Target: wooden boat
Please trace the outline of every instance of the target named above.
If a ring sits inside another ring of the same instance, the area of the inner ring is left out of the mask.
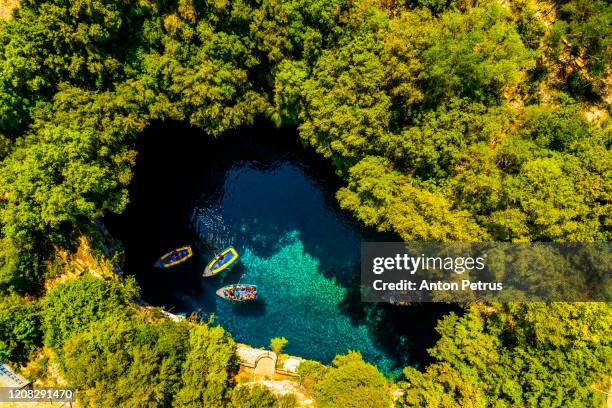
[[[217,295],[223,298],[233,302],[243,302],[256,300],[257,296],[257,286],[249,284],[233,284],[221,288],[216,291]]]
[[[189,246],[185,246],[173,250],[161,256],[159,260],[153,265],[158,268],[169,268],[184,262],[192,256],[193,254],[192,248]]]
[[[209,277],[215,275],[220,272],[227,268],[232,264],[238,259],[238,253],[233,247],[229,247],[224,250],[211,261],[206,267],[203,274],[204,277]]]

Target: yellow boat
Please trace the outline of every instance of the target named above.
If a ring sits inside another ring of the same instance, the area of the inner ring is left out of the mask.
[[[193,254],[192,248],[189,246],[179,248],[175,249],[165,254],[156,262],[154,266],[160,268],[168,268],[174,266],[183,262],[190,258]]]
[[[227,268],[232,264],[238,259],[238,253],[233,247],[229,247],[224,250],[211,261],[207,266],[204,271],[203,276],[208,277],[213,276]]]

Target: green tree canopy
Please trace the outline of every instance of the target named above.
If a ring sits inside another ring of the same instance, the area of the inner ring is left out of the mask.
[[[612,8],[611,3],[603,0],[590,1],[582,0],[568,0],[557,3],[559,19],[554,24],[548,38],[549,43],[557,57],[565,64],[579,64],[575,68],[585,64],[589,73],[597,77],[605,74],[609,67],[612,56],[612,29],[609,23],[612,18]],[[578,62],[579,58],[583,63]]]
[[[604,394],[595,390],[607,388],[608,382],[612,341],[612,309],[605,303],[510,303],[496,305],[491,311],[481,306],[474,306],[462,317],[451,314],[440,321],[438,327],[441,338],[429,352],[437,360],[422,373],[410,368],[404,371],[410,385],[403,399],[404,406],[427,405],[448,407],[471,406],[535,406],[568,407],[600,406],[605,399]]]
[[[196,322],[176,322],[166,319],[152,320],[142,315],[123,316],[116,314],[102,319],[71,335],[60,350],[67,380],[79,390],[79,399],[84,405],[94,407],[125,406],[193,407],[214,406],[224,406],[229,400],[229,388],[235,367],[234,343],[228,333],[219,327],[212,327]]]
[[[138,290],[133,277],[124,284],[117,281],[106,281],[91,277],[85,277],[77,279],[69,280],[57,285],[45,296],[42,302],[42,315],[45,334],[45,344],[59,350],[64,341],[73,334],[86,330],[88,326],[94,322],[109,317],[128,319],[132,311],[127,306],[127,302],[138,295]]]
[[[391,405],[389,385],[383,375],[372,365],[364,362],[360,354],[356,352],[349,352],[348,354],[336,356],[333,362],[333,367],[327,368],[315,386],[315,396],[318,404],[322,407],[337,407],[356,408],[360,407],[385,408]]]
[[[406,240],[443,240],[478,241],[484,237],[485,233],[476,223],[467,211],[455,211],[451,203],[439,192],[432,192],[418,186],[408,177],[393,169],[389,161],[379,157],[368,157],[350,169],[348,186],[337,193],[337,197],[342,207],[350,210],[367,225],[375,226],[381,231],[395,231]]]
[[[111,316],[103,320],[98,321],[68,339],[61,350],[67,380],[79,390],[79,399],[85,406],[98,407],[141,406],[171,406],[172,398],[180,388],[181,380],[181,369],[189,345],[183,339],[188,336],[188,325],[165,321],[154,323],[139,322],[135,319],[127,319]]]
[[[176,395],[174,401],[175,406],[187,407],[220,406],[226,400],[228,388],[231,381],[231,373],[235,371],[237,363],[234,351],[234,343],[228,333],[220,327],[211,327],[204,325],[198,325],[190,329],[188,346],[189,350],[186,354],[182,369],[182,383],[181,388]]]
[[[270,390],[263,385],[259,384],[254,384],[250,385],[239,385],[232,391],[231,406],[235,408],[292,408],[297,406],[294,396],[289,394],[280,397],[276,397]]]
[[[32,351],[41,343],[42,335],[40,317],[36,305],[14,294],[9,294],[0,298],[0,361],[10,361],[18,363],[23,363],[27,361]]]
[[[37,102],[49,100],[58,89],[58,85],[66,82],[87,89],[107,89],[116,81],[126,77],[126,59],[135,51],[130,45],[136,45],[137,33],[149,8],[145,3],[117,1],[84,1],[68,2],[57,0],[43,2],[24,0],[15,11],[14,17],[5,22],[0,22],[0,106],[0,131],[14,131],[20,128],[28,121],[31,111],[36,108]]]

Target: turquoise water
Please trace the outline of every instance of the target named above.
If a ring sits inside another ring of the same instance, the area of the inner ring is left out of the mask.
[[[182,299],[188,310],[197,310],[204,315],[214,312],[215,320],[232,333],[236,340],[258,346],[267,346],[271,338],[281,336],[288,338],[287,352],[311,359],[330,361],[336,354],[358,349],[370,360],[385,366],[394,364],[377,348],[366,324],[353,324],[350,317],[342,312],[340,307],[347,295],[346,287],[358,272],[360,241],[358,232],[339,210],[326,204],[320,189],[307,178],[302,169],[286,161],[276,161],[272,167],[255,166],[249,161],[237,161],[227,173],[220,198],[197,204],[192,221],[203,247],[212,241],[217,249],[233,244],[240,253],[240,265],[219,279],[203,279],[197,296],[185,295]],[[259,304],[233,304],[212,295],[221,284],[236,282],[242,278],[241,282],[259,285]]]
[[[338,206],[334,194],[342,184],[327,162],[298,145],[293,131],[282,133],[264,127],[252,133],[231,135],[214,142],[192,129],[159,127],[151,130],[143,138],[128,210],[124,215],[107,220],[111,233],[122,239],[125,249],[125,269],[136,276],[142,288],[144,300],[175,312],[196,313],[225,327],[237,341],[260,347],[268,346],[271,338],[282,336],[288,338],[287,353],[328,363],[337,354],[357,349],[368,360],[391,374],[408,364],[415,365],[424,362],[425,348],[433,345],[435,321],[443,311],[428,306],[400,307],[360,303],[358,290],[360,242],[390,239],[364,228]],[[256,303],[233,304],[214,295],[220,286],[239,281],[259,285],[259,299]],[[200,273],[215,253],[232,244],[239,253],[239,261],[221,276],[203,278]],[[194,246],[194,257],[186,263],[170,270],[159,270],[152,267],[156,258],[165,251],[186,244]],[[165,134],[174,133],[182,148],[169,148]]]

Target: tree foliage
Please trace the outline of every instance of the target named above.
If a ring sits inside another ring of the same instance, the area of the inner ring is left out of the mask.
[[[372,365],[364,362],[359,352],[350,352],[345,355],[339,355],[334,359],[331,367],[317,366],[313,367],[307,366],[302,369],[301,373],[309,379],[306,380],[312,382],[317,403],[322,407],[378,407],[387,407],[391,405],[389,385],[383,375]]]
[[[79,398],[85,406],[98,407],[133,406],[171,406],[173,396],[179,391],[181,377],[181,370],[188,344],[182,340],[189,334],[186,326],[167,321],[154,324],[139,322],[133,319],[120,319],[112,317],[93,323],[88,329],[76,334],[66,341],[62,349],[65,373],[68,381],[80,390]]]
[[[0,89],[0,131],[12,131],[22,128],[39,102],[49,100],[57,90],[59,84],[67,83],[87,89],[107,89],[116,81],[126,77],[125,62],[134,50],[124,45],[118,48],[115,44],[138,44],[134,41],[148,7],[143,3],[116,1],[78,1],[69,3],[61,0],[40,2],[27,0],[21,2],[12,19],[2,23],[0,31]]]
[[[192,407],[215,406],[225,406],[230,399],[229,390],[235,366],[234,344],[230,336],[221,327],[211,327],[199,322],[177,322],[167,319],[153,319],[143,314],[131,314],[126,316],[123,310],[111,311],[70,334],[58,349],[67,380],[79,390],[79,399],[84,405],[94,407],[127,406]]]
[[[108,317],[123,318],[127,320],[132,312],[127,306],[127,302],[138,295],[138,290],[132,277],[125,285],[115,281],[109,282],[92,277],[84,277],[79,279],[69,280],[54,287],[44,298],[42,304],[42,312],[43,326],[45,333],[45,344],[56,349],[61,348],[65,340],[75,333],[85,331],[90,324]]]
[[[270,340],[270,349],[275,353],[278,355],[280,354],[288,342],[288,340],[284,337],[275,337]]]
[[[239,385],[235,387],[232,393],[231,406],[235,408],[292,408],[297,406],[294,395],[289,394],[279,397],[277,397],[263,385],[259,384],[255,384],[251,385]]]
[[[382,157],[368,157],[350,169],[348,186],[338,192],[337,196],[342,206],[353,211],[368,225],[376,226],[380,231],[397,231],[405,240],[448,240],[471,241],[478,240],[484,233],[467,211],[457,212],[442,194],[428,191],[418,186],[409,178],[394,170],[390,162]]]
[[[568,407],[601,406],[605,399],[603,393],[595,390],[607,388],[611,351],[611,334],[612,311],[606,303],[581,303],[577,304],[555,303],[510,303],[496,306],[495,310],[489,312],[480,306],[474,306],[462,318],[452,314],[439,321],[438,328],[441,338],[430,353],[437,360],[422,373],[409,367],[404,372],[410,384],[402,401],[405,406],[477,407],[492,406],[534,406]]]
[[[11,294],[0,298],[0,361],[10,361],[18,363],[23,363],[27,361],[30,354],[40,344],[42,337],[42,332],[40,328],[40,317],[36,305],[14,294]]]
[[[0,242],[0,293],[7,293],[13,291],[22,294],[30,292],[36,292],[40,287],[45,268],[41,264],[41,251],[32,240],[21,240],[18,245],[15,241],[5,237]]]
[[[230,374],[236,368],[236,357],[234,353],[234,343],[229,334],[220,327],[211,327],[204,325],[198,325],[190,329],[189,336],[188,350],[182,369],[182,385],[174,400],[176,406],[186,407],[221,406],[227,398],[228,386],[231,380]]]
[[[609,68],[610,60],[612,56],[611,30],[609,22],[612,17],[612,7],[609,2],[601,0],[594,1],[573,0],[558,2],[558,9],[559,19],[554,23],[548,39],[554,51],[554,55],[563,60],[566,64],[575,62],[580,58],[590,74],[597,76],[603,76]]]

